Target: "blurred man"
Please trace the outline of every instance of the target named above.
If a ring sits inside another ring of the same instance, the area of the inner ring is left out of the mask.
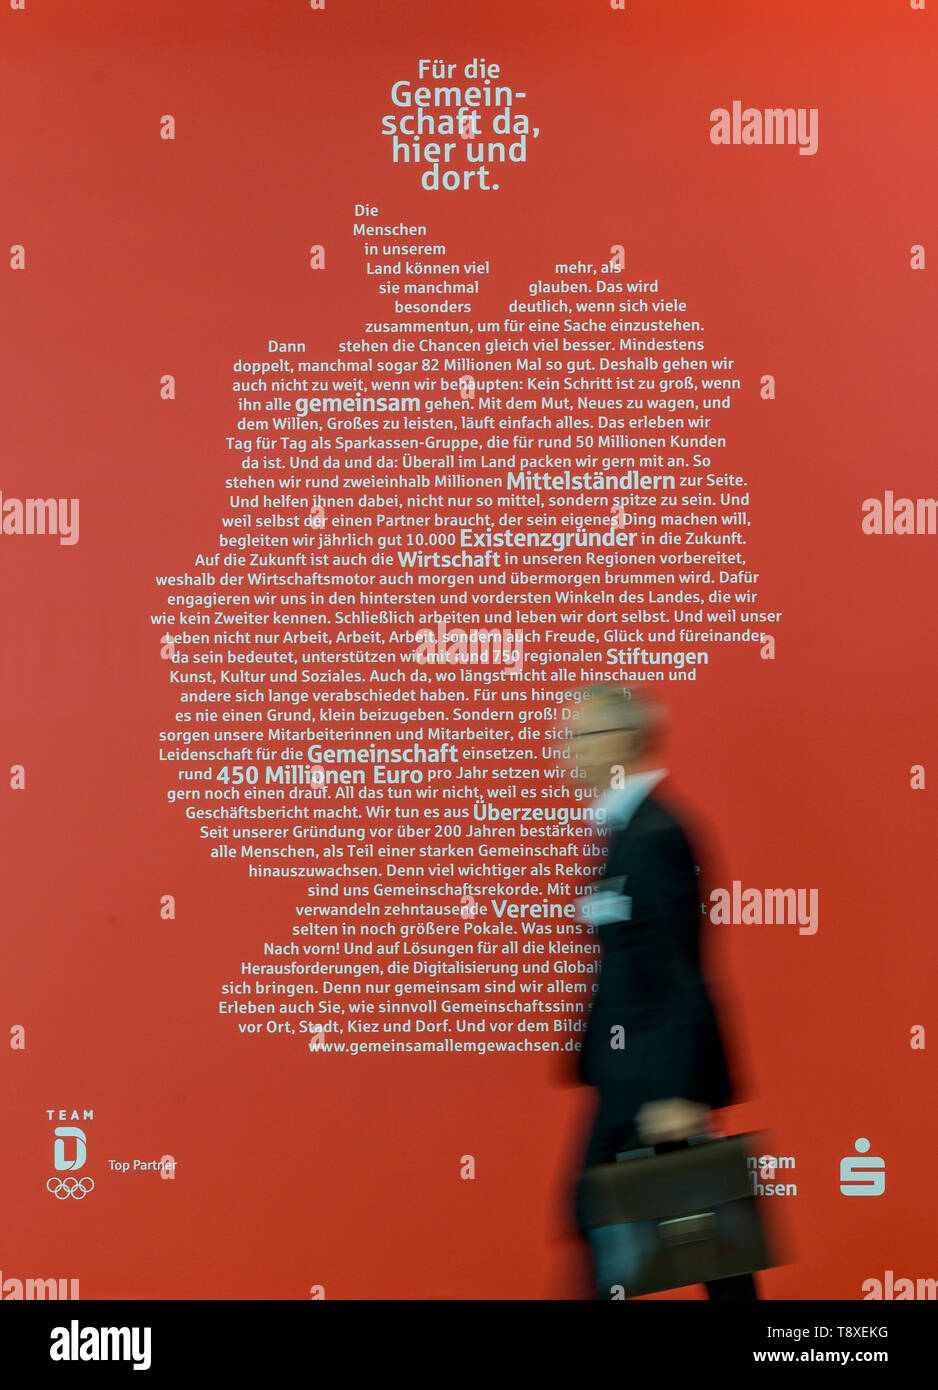
[[[589,686],[577,692],[566,732],[574,777],[597,790],[594,815],[605,840],[605,861],[592,893],[581,901],[581,915],[596,927],[603,949],[600,976],[581,1050],[580,1078],[598,1090],[599,1102],[583,1167],[612,1162],[625,1149],[681,1145],[691,1136],[707,1133],[709,1111],[732,1103],[733,1088],[711,998],[701,973],[699,935],[702,918],[695,855],[681,826],[658,792],[666,773],[660,754],[663,728],[662,712],[637,690],[613,686]],[[757,1299],[753,1277],[744,1274],[705,1285],[710,1299]]]

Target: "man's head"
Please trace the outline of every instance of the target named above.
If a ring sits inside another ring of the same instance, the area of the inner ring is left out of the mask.
[[[615,768],[621,768],[624,774],[648,770],[654,766],[663,727],[661,709],[635,687],[611,685],[588,685],[572,692],[566,710],[564,740],[575,777],[600,790],[608,790]]]

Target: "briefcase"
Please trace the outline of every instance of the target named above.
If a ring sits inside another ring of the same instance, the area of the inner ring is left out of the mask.
[[[758,1154],[757,1134],[717,1137],[701,1136],[663,1153],[647,1148],[623,1151],[614,1162],[588,1168],[581,1174],[579,1197],[581,1220],[591,1245],[599,1298],[628,1298],[766,1269],[773,1262],[751,1181],[747,1148]]]

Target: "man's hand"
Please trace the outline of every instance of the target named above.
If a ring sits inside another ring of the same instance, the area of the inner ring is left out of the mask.
[[[672,1098],[647,1103],[641,1107],[636,1116],[636,1120],[639,1136],[646,1145],[677,1141],[706,1132],[705,1119],[709,1112],[709,1106],[680,1098]]]

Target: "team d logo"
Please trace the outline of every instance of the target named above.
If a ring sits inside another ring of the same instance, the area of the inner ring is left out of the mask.
[[[75,1126],[57,1126],[54,1132],[53,1156],[56,1173],[72,1174],[85,1166],[87,1154],[87,1136],[83,1130]],[[69,1176],[64,1177],[54,1176],[46,1181],[47,1190],[59,1200],[66,1200],[70,1197],[80,1201],[94,1189],[94,1180],[86,1176],[79,1177]]]

